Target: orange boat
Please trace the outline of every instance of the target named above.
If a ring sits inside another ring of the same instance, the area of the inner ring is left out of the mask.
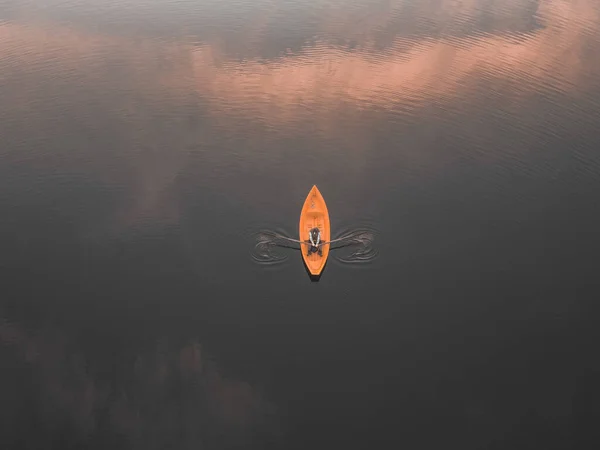
[[[311,275],[316,276],[320,275],[325,265],[329,253],[330,229],[330,222],[328,210],[324,198],[315,184],[310,191],[304,203],[301,213],[299,225],[299,232],[301,244],[301,250],[303,259]],[[311,251],[310,233],[313,228],[318,228],[320,235],[320,243],[326,243],[318,245],[319,251]]]

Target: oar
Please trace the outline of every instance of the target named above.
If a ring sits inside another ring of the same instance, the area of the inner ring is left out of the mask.
[[[322,243],[323,244],[329,244],[346,240],[349,240],[355,238],[352,236],[346,236],[336,239],[332,240]]]
[[[276,233],[271,233],[274,237],[301,244],[310,244],[310,241],[302,241],[284,236]],[[326,245],[338,242],[345,240],[348,240],[353,238],[353,236],[347,236],[345,237],[344,237],[328,241],[319,243],[317,246]]]
[[[272,237],[273,236],[276,238],[282,239],[293,242],[303,244],[301,243],[306,243],[306,242],[295,239],[290,238],[276,233],[272,233]]]

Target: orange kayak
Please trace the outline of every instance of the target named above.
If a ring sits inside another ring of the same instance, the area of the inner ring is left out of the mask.
[[[301,243],[301,250],[303,259],[311,275],[320,275],[325,265],[329,253],[330,229],[330,222],[328,210],[324,198],[315,184],[310,191],[304,203],[301,213],[299,225],[299,234]],[[327,244],[319,246],[320,252],[314,251],[309,253],[312,246],[310,242],[310,231],[315,227],[319,229],[320,233],[320,241]]]

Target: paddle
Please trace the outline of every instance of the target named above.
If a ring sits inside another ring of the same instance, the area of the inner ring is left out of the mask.
[[[271,233],[274,237],[301,244],[311,244],[310,241],[303,241],[291,238],[281,235],[277,233]],[[354,236],[346,236],[340,238],[328,241],[321,242],[315,247],[318,247],[322,245],[326,245],[346,240],[350,240],[354,238]]]

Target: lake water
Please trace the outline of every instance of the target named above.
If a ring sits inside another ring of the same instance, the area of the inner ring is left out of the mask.
[[[597,392],[598,360],[593,314],[598,284],[597,255],[600,248],[600,3],[595,0],[105,0],[0,0],[0,434],[4,448],[151,449],[392,449],[550,449],[589,448],[591,393]],[[310,281],[298,250],[271,247],[275,264],[266,264],[255,246],[262,230],[276,230],[296,238],[301,205],[315,183],[328,203],[334,237],[357,228],[370,230],[369,258],[349,261],[351,249],[333,250],[319,282]]]

